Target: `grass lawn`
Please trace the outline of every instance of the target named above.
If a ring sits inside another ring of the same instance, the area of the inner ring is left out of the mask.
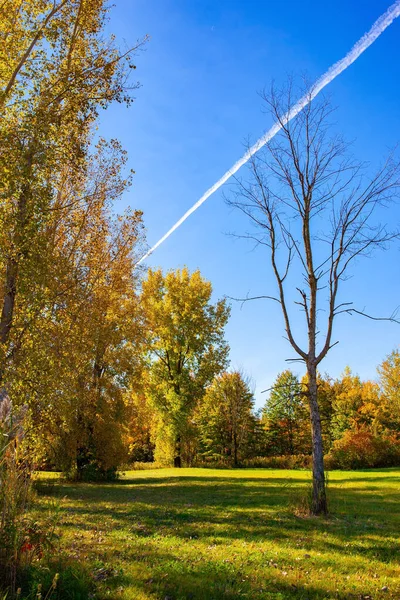
[[[342,598],[361,599],[400,598],[399,538],[400,524],[400,470],[391,469],[350,472],[333,472],[329,474],[329,495],[331,515],[328,519],[304,518],[293,509],[300,496],[306,493],[310,475],[307,471],[248,470],[164,469],[128,472],[116,484],[70,484],[48,480],[40,482],[38,503],[34,510],[42,511],[49,497],[59,496],[62,509],[61,524],[62,544],[72,556],[87,563],[99,581],[99,598],[150,600],[208,600],[245,598],[265,600]]]

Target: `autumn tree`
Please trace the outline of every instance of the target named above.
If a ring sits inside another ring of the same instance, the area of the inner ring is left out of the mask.
[[[224,372],[216,377],[208,388],[198,410],[196,421],[199,427],[204,456],[208,456],[214,459],[226,460],[236,468],[242,459],[248,456],[254,444],[254,439],[257,434],[257,420],[254,414],[254,399],[249,382],[240,371]]]
[[[281,91],[272,86],[271,92],[263,95],[266,110],[280,127],[276,136],[256,155],[249,160],[251,181],[239,180],[229,201],[249,218],[255,228],[246,236],[267,249],[278,292],[262,295],[278,304],[282,312],[287,339],[301,362],[305,363],[307,374],[307,394],[310,410],[313,462],[313,487],[312,514],[327,513],[321,420],[318,399],[317,369],[334,344],[333,333],[334,322],[340,313],[365,314],[344,297],[345,281],[355,260],[383,247],[398,234],[379,222],[378,210],[389,204],[397,194],[400,184],[398,163],[389,158],[377,172],[371,175],[370,168],[348,156],[348,146],[341,136],[330,134],[330,117],[332,110],[327,99],[310,100],[297,116],[290,120],[290,111],[296,91],[291,83],[287,88]],[[304,318],[304,337],[298,327],[293,328],[293,314],[290,308],[292,301],[302,310]]]
[[[368,381],[362,381],[360,377],[352,372],[350,367],[346,367],[341,377],[333,381],[333,396],[331,422],[332,435],[334,439],[340,439],[348,429],[357,429],[364,426],[373,427],[376,423],[376,418],[379,411],[380,400],[379,387],[376,382]]]
[[[380,421],[385,428],[389,430],[393,430],[400,434],[400,354],[399,350],[394,350],[382,363],[378,368],[380,390],[381,392],[381,400],[379,406],[379,417]]]
[[[154,449],[153,437],[155,414],[154,408],[144,393],[131,393],[127,400],[127,408],[126,412],[127,418],[127,429],[125,438],[125,442],[128,446],[129,462],[153,462],[154,458]]]
[[[116,470],[126,456],[124,445],[124,430],[126,426],[125,397],[128,391],[130,378],[141,358],[137,356],[140,330],[140,318],[138,298],[136,293],[135,250],[141,231],[141,214],[133,212],[123,218],[117,219],[106,215],[96,224],[98,233],[90,232],[90,242],[84,262],[85,274],[80,296],[81,305],[78,310],[79,317],[75,322],[73,339],[80,350],[80,357],[87,359],[75,371],[74,376],[76,395],[76,411],[74,421],[77,442],[76,457],[77,474],[80,479],[87,469],[106,476],[110,469]]]
[[[279,374],[274,382],[267,400],[263,409],[262,417],[267,436],[268,451],[272,454],[283,455],[305,454],[309,452],[309,425],[308,410],[302,384],[297,376],[290,370],[286,370]]]
[[[122,217],[112,216],[112,207],[129,185],[129,175],[123,172],[127,157],[118,142],[99,140],[94,149],[94,127],[100,108],[105,109],[113,102],[131,103],[133,90],[138,86],[129,82],[135,51],[140,45],[120,51],[113,36],[104,35],[109,8],[105,0],[25,0],[21,2],[12,0],[0,4],[0,192],[2,200],[0,210],[0,377],[16,404],[26,401],[30,407],[30,415],[40,442],[61,448],[60,456],[78,473],[93,465],[104,472],[116,465],[122,448],[123,398],[139,347],[136,331],[137,317],[136,276],[133,272],[136,248],[141,238],[141,213],[132,210]]]
[[[139,359],[136,363],[136,367],[135,372],[129,377],[129,389],[126,396],[126,428],[125,441],[128,451],[128,462],[153,462],[155,449],[154,438],[154,434],[157,428],[157,411],[147,394],[149,379],[149,375],[148,362],[146,365],[146,357],[147,347],[142,347],[139,351]],[[140,311],[141,316],[143,316],[141,309]]]
[[[227,365],[228,346],[223,337],[224,331],[229,315],[229,309],[224,299],[211,303],[212,288],[210,283],[203,279],[199,271],[191,273],[185,268],[181,270],[171,271],[164,275],[161,270],[149,270],[146,278],[142,284],[141,304],[144,314],[149,365],[149,380],[147,393],[159,414],[159,422],[162,432],[159,444],[164,444],[166,453],[171,452],[175,467],[180,467],[182,462],[182,445],[191,427],[190,420],[191,414],[215,375],[222,371]]]
[[[377,369],[381,378],[379,383],[372,381],[363,381],[347,367],[342,376],[331,383],[334,394],[332,405],[332,423],[333,443],[328,456],[329,464],[337,468],[359,468],[392,466],[399,464],[400,450],[399,422],[396,401],[396,351]]]
[[[113,215],[112,208],[131,181],[123,175],[126,155],[117,142],[100,142],[87,159],[86,178],[65,177],[64,186],[57,196],[57,221],[47,228],[47,255],[52,258],[53,276],[43,282],[43,293],[47,301],[30,325],[24,342],[8,370],[10,392],[29,405],[37,432],[38,446],[45,444],[45,453],[65,471],[77,478],[104,477],[114,472],[124,456],[125,397],[128,392],[132,375],[140,362],[141,321],[137,289],[139,273],[135,266],[140,250],[143,229],[140,211],[128,211],[122,216]]]
[[[131,101],[132,86],[128,83],[133,54],[138,45],[120,52],[112,36],[108,38],[103,34],[109,8],[104,0],[23,0],[11,0],[0,5],[0,168],[1,222],[0,247],[0,377],[5,378],[5,370],[14,358],[34,318],[49,307],[43,284],[52,277],[52,262],[46,252],[49,240],[48,233],[60,220],[59,196],[66,193],[66,180],[72,172],[78,181],[87,177],[87,153],[99,108],[105,108],[112,102]],[[68,205],[72,206],[76,199],[71,192]]]

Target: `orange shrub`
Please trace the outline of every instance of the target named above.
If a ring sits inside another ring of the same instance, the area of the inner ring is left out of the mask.
[[[340,469],[351,469],[400,466],[400,439],[394,434],[386,434],[378,435],[366,428],[355,429],[351,429],[345,432],[342,438],[334,442],[333,446],[330,452],[326,457],[325,462],[327,468]]]

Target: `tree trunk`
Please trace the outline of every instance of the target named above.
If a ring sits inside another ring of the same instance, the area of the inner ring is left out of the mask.
[[[308,382],[308,396],[310,413],[312,440],[312,451],[313,463],[312,467],[313,477],[313,482],[312,505],[311,510],[313,515],[327,514],[328,511],[325,484],[325,478],[323,456],[323,447],[321,423],[318,404],[317,393],[317,378],[316,365],[312,364],[307,364]]]
[[[13,324],[15,303],[17,292],[17,284],[19,268],[19,263],[23,246],[25,251],[27,250],[26,243],[24,236],[27,219],[27,206],[30,193],[29,179],[31,175],[33,158],[33,154],[30,150],[27,155],[26,171],[25,175],[27,182],[23,187],[18,200],[14,235],[13,246],[10,251],[11,253],[7,260],[4,287],[4,296],[2,306],[0,321],[0,345],[6,346],[9,342],[10,332]],[[3,362],[0,369],[0,379],[2,379],[5,366]]]
[[[288,423],[288,439],[289,455],[292,456],[294,455],[293,433],[293,423],[290,417],[289,416]]]
[[[238,449],[237,436],[235,432],[233,435],[233,447],[234,459],[233,463],[234,467],[237,467],[238,465]]]
[[[76,461],[76,481],[84,481],[84,473],[86,469],[90,464],[91,460],[90,459],[90,452],[87,446],[80,446],[77,448]]]
[[[13,319],[15,301],[17,285],[18,268],[18,264],[17,260],[13,258],[9,258],[7,263],[6,272],[5,291],[0,321],[0,344],[6,344],[8,341]]]
[[[179,434],[176,439],[175,448],[174,467],[177,468],[181,468],[181,442],[181,438]]]

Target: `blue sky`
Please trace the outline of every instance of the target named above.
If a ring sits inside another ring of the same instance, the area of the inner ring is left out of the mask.
[[[129,152],[129,166],[136,171],[134,186],[116,208],[120,212],[127,204],[143,210],[148,242],[152,246],[188,208],[243,154],[245,140],[256,139],[272,124],[263,112],[258,92],[272,81],[283,84],[287,75],[306,73],[313,81],[344,55],[388,7],[390,3],[369,0],[335,1],[221,0],[116,0],[108,28],[129,45],[146,34],[152,36],[145,50],[138,55],[136,74],[142,85],[137,94],[137,102],[128,110],[118,104],[101,115],[100,134],[118,138]],[[275,293],[275,287],[266,253],[230,236],[229,232],[244,232],[248,226],[245,217],[226,206],[221,192],[217,192],[146,261],[149,266],[169,269],[187,266],[192,270],[198,268],[213,285],[215,297],[253,295]],[[398,18],[352,66],[326,89],[338,109],[336,114],[337,128],[354,143],[353,153],[375,166],[400,139],[400,22]],[[243,368],[254,380],[258,406],[265,400],[260,391],[270,386],[278,373],[289,366],[286,359],[295,356],[284,336],[283,322],[277,306],[265,300],[241,305],[234,303],[226,334],[231,347],[231,366]],[[321,370],[335,377],[348,365],[363,378],[375,378],[377,365],[400,343],[400,325],[371,321],[358,317],[344,316],[335,323],[334,339],[340,341],[321,365]],[[345,288],[345,296],[373,314],[388,315],[400,304],[400,244],[390,250],[359,262]],[[300,328],[302,315],[295,313],[294,329]],[[389,216],[391,220],[400,221],[399,208]],[[293,370],[302,375],[302,366],[294,366]]]

